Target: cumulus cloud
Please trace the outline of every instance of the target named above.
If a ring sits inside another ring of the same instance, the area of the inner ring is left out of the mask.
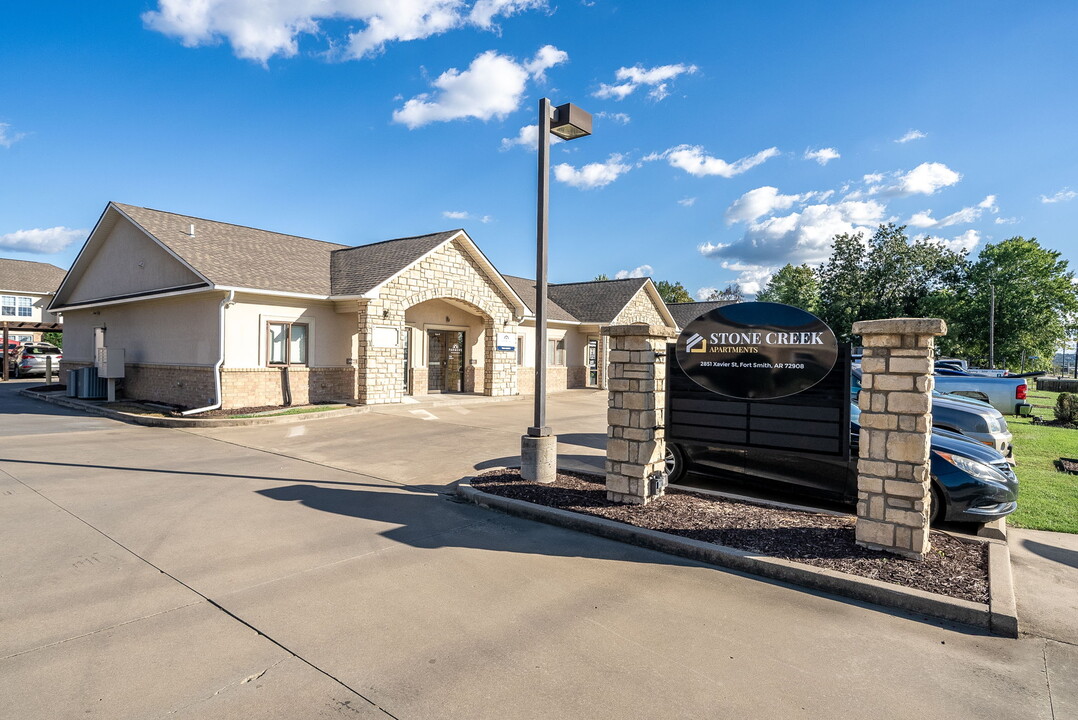
[[[779,216],[772,216],[750,222],[742,237],[731,243],[705,243],[698,248],[703,256],[724,259],[736,259],[748,265],[761,266],[789,263],[820,263],[828,257],[833,237],[837,234],[863,232],[869,236],[880,223],[885,221],[885,206],[876,200],[858,201],[845,200],[835,203],[818,203],[806,206],[801,211]]]
[[[9,148],[15,143],[24,138],[27,135],[24,133],[16,133],[11,130],[10,124],[6,123],[0,123],[0,147]]]
[[[462,220],[473,219],[485,224],[491,222],[493,219],[490,215],[474,216],[470,213],[466,211],[443,211],[442,216],[448,219]]]
[[[680,206],[686,207],[690,207],[694,205],[697,199],[696,197],[687,197],[677,201]]]
[[[752,222],[763,216],[778,210],[788,209],[796,203],[815,197],[816,193],[784,195],[779,192],[777,188],[770,186],[763,186],[745,193],[731,204],[725,212],[725,217],[727,224],[733,224],[739,222]]]
[[[293,57],[298,53],[300,36],[325,37],[332,54],[351,59],[377,54],[390,42],[422,39],[468,25],[492,29],[496,18],[547,6],[545,0],[479,0],[470,6],[459,0],[253,0],[158,0],[157,8],[141,15],[145,27],[179,39],[187,47],[207,46],[227,39],[236,56],[265,64],[273,56]],[[362,27],[335,38],[322,26],[321,21],[341,21]]]
[[[1061,202],[1066,202],[1078,197],[1078,192],[1066,188],[1064,188],[1051,196],[1040,195],[1040,201],[1045,204],[1051,204]]]
[[[632,270],[624,270],[618,271],[615,275],[615,279],[643,278],[652,276],[653,270],[652,266],[646,264],[638,267]]]
[[[665,158],[672,167],[681,169],[696,177],[710,176],[715,175],[728,178],[741,174],[754,167],[779,154],[777,147],[772,147],[730,163],[722,159],[707,155],[702,146],[679,145],[660,153],[654,153],[644,158],[645,162]]]
[[[901,137],[894,140],[894,142],[903,144],[912,141],[926,137],[927,134],[918,130],[911,129]]]
[[[979,220],[985,212],[998,213],[997,199],[995,195],[989,195],[977,205],[963,208],[939,220],[932,217],[931,210],[919,212],[910,218],[907,224],[917,228],[947,227],[959,224],[967,224]]]
[[[610,113],[603,111],[601,111],[595,114],[595,118],[606,119],[622,125],[628,124],[631,120],[630,116],[624,113]]]
[[[1016,217],[1005,218],[1003,217],[997,217],[994,221],[995,224],[1000,225],[1006,225],[1015,224],[1020,220]]]
[[[555,179],[571,186],[583,189],[590,189],[604,187],[632,169],[632,165],[625,162],[622,154],[611,154],[605,163],[589,163],[578,169],[567,163],[558,164],[553,169]]]
[[[980,234],[974,229],[970,229],[960,235],[950,239],[934,237],[929,239],[945,248],[955,252],[963,253],[967,253],[973,249],[981,240]]]
[[[942,163],[934,162],[925,162],[906,173],[900,172],[867,174],[863,178],[866,188],[862,190],[856,190],[846,195],[846,199],[855,200],[873,196],[902,197],[918,194],[931,195],[941,189],[958,183],[963,176]]]
[[[804,159],[809,160],[814,160],[821,165],[825,165],[832,160],[837,159],[841,157],[840,153],[834,148],[827,147],[814,150],[805,150]]]
[[[88,231],[84,229],[71,229],[61,226],[43,229],[18,230],[14,232],[0,235],[0,250],[39,254],[48,254],[61,252],[75,241],[88,235]]]
[[[432,84],[438,91],[436,95],[425,93],[408,100],[403,107],[393,112],[393,120],[414,129],[433,122],[441,122],[467,118],[476,118],[486,121],[492,118],[503,118],[519,107],[529,76],[537,77],[548,68],[567,59],[567,55],[551,46],[546,46],[538,52],[533,60],[522,64],[492,50],[478,55],[466,70],[450,69],[441,74]]]
[[[615,76],[618,82],[614,84],[603,83],[592,95],[599,98],[622,100],[642,86],[650,86],[648,97],[654,100],[661,100],[669,95],[668,82],[684,74],[694,74],[698,69],[696,65],[680,64],[659,66],[651,68],[645,68],[639,65],[631,67],[622,67],[617,70]]]

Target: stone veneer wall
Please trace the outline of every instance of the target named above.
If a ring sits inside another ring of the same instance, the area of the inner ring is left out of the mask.
[[[403,396],[403,347],[399,341],[395,347],[375,347],[373,341],[375,327],[396,328],[399,337],[404,331],[406,310],[419,303],[438,298],[449,298],[466,303],[484,318],[484,362],[481,384],[477,373],[473,382],[487,395],[499,396],[517,394],[517,369],[514,353],[495,352],[495,332],[516,333],[517,324],[513,318],[513,306],[509,298],[501,294],[489,280],[484,270],[470,255],[462,243],[456,240],[443,246],[381,288],[377,298],[360,300],[356,302],[358,333],[353,355],[357,362],[354,396],[361,404],[399,403]],[[413,379],[413,393],[418,391]]]
[[[618,325],[643,324],[665,326],[665,320],[646,289],[642,287],[617,316],[610,325]]]
[[[660,487],[654,494],[651,479],[655,474],[664,470],[666,386],[666,345],[677,335],[675,330],[662,325],[628,325],[602,328],[611,340],[609,375],[608,432],[606,463],[607,499],[632,504],[644,504],[664,491]]]
[[[934,337],[947,333],[943,319],[899,318],[855,322],[852,334],[861,336],[864,348],[862,363],[862,388],[859,399],[861,428],[859,444],[856,542],[866,547],[883,550],[921,560],[929,550],[930,482],[929,458],[931,426],[931,395],[933,388]]]

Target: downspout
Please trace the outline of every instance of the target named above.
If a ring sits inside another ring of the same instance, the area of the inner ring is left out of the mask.
[[[235,291],[231,289],[223,299],[220,305],[219,330],[219,357],[214,367],[215,391],[216,400],[213,404],[203,407],[184,411],[179,414],[183,416],[219,409],[222,404],[221,370],[225,357],[225,311],[228,306],[233,304]]]

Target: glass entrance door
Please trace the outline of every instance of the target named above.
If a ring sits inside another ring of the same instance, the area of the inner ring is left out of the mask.
[[[587,378],[586,385],[589,387],[598,387],[599,339],[591,338],[587,342],[586,355]]]
[[[462,392],[464,385],[464,358],[465,336],[464,331],[428,330],[428,392]]]

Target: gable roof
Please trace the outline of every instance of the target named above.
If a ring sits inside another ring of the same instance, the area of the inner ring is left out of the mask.
[[[330,256],[331,295],[363,295],[391,278],[458,234],[463,233],[461,229],[386,241],[372,244],[335,250]]]
[[[647,277],[616,280],[595,281],[550,285],[549,294],[552,299],[582,322],[604,324],[613,322],[617,316],[648,281]]]
[[[535,280],[515,276],[503,275],[505,279],[526,305],[529,312],[534,316],[537,292]],[[548,284],[547,318],[554,321],[579,322],[578,318],[557,303],[552,296],[552,289],[556,286]]]
[[[700,316],[716,308],[731,304],[735,301],[729,300],[723,300],[719,301],[712,301],[677,303],[668,303],[667,307],[680,328],[685,328],[687,324],[692,322]]]
[[[54,294],[64,278],[66,271],[51,264],[32,261],[0,258],[0,290],[18,292],[24,292],[38,294]]]
[[[215,286],[268,290],[292,293],[327,296],[331,293],[330,256],[333,251],[349,246],[183,215],[117,203],[110,203],[118,210]]]

